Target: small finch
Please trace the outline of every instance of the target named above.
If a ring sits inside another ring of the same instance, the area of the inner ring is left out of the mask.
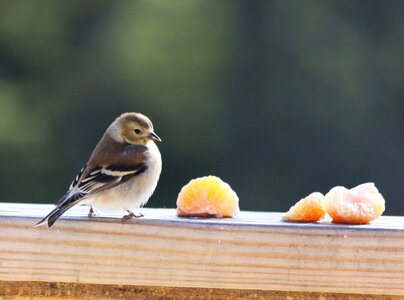
[[[93,151],[87,163],[75,178],[66,194],[56,204],[56,208],[52,211],[42,220],[35,225],[38,226],[46,223],[50,228],[64,212],[78,204],[90,205],[89,216],[94,216],[94,211],[124,213],[122,221],[142,215],[136,215],[131,211],[143,205],[149,200],[155,189],[162,169],[161,155],[154,141],[162,141],[154,132],[153,124],[147,117],[139,113],[124,113],[115,120],[107,129],[105,133]]]

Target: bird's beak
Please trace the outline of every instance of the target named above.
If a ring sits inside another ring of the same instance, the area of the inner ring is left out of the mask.
[[[152,140],[155,141],[161,142],[161,140],[159,136],[153,132],[151,132],[147,137]]]

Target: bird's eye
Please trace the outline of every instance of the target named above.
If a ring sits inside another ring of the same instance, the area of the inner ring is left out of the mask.
[[[140,134],[141,132],[141,130],[137,129],[136,129],[133,131],[137,134]]]

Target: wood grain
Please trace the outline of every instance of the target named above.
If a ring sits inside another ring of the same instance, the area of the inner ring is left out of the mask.
[[[221,300],[234,300],[238,299],[249,300],[311,300],[315,299],[322,300],[398,300],[404,298],[400,296],[384,295],[345,294],[306,292],[292,292],[261,290],[219,289],[208,288],[166,287],[144,286],[91,284],[69,283],[39,282],[4,282],[0,281],[0,300],[35,300],[44,299],[48,300],[57,299],[74,299],[105,300],[109,299],[116,300],[128,299],[147,300],[194,300],[198,299]]]
[[[238,219],[191,219],[177,218],[173,209],[141,209],[145,217],[122,224],[117,215],[88,219],[86,207],[73,208],[51,229],[32,226],[51,209],[51,205],[2,204],[0,206],[0,280],[10,282],[58,282],[90,284],[195,288],[327,293],[346,293],[376,295],[404,295],[404,217],[382,217],[369,225],[337,225],[327,221],[317,224],[293,224],[280,221],[281,213],[242,212]]]

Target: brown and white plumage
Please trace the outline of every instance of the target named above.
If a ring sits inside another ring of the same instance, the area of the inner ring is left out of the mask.
[[[36,225],[46,224],[51,227],[62,214],[76,204],[87,204],[101,212],[128,212],[133,215],[130,211],[146,203],[154,191],[160,175],[162,166],[160,153],[154,141],[161,141],[154,131],[151,121],[144,115],[137,113],[124,113],[110,125],[92,153],[88,162],[76,177],[66,194],[56,203],[56,208]]]

